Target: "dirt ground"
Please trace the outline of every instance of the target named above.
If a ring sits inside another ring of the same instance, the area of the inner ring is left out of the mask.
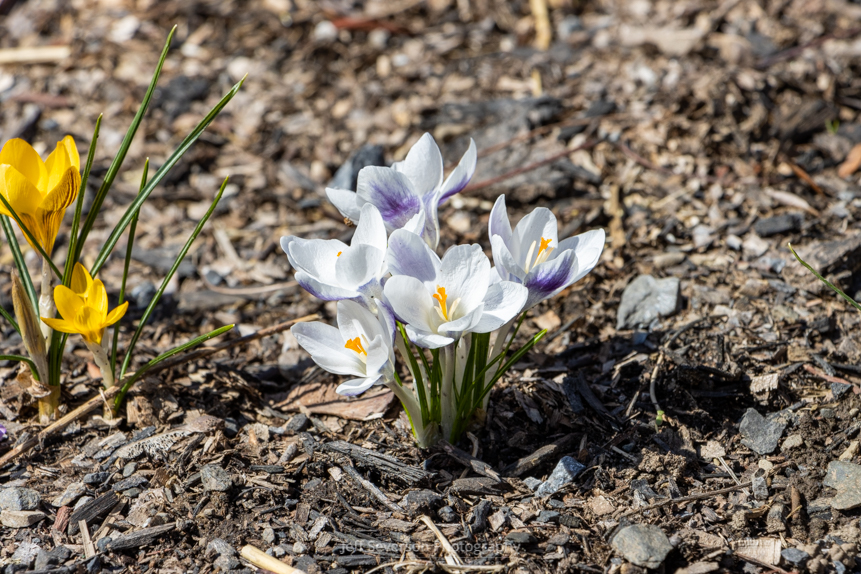
[[[818,283],[793,258],[786,243],[851,295],[861,291],[861,186],[860,5],[842,0],[681,1],[523,0],[133,0],[0,0],[0,141],[23,136],[43,152],[68,133],[85,154],[97,115],[104,114],[88,195],[99,185],[141,100],[169,29],[178,28],[156,95],[83,255],[89,263],[137,190],[146,157],[155,169],[232,84],[249,74],[241,91],[153,195],[141,215],[130,281],[132,305],[121,342],[226,176],[231,176],[224,199],[168,290],[137,349],[136,363],[228,322],[238,326],[224,341],[315,313],[331,322],[334,310],[299,289],[277,242],[281,235],[348,239],[352,232],[322,192],[344,163],[399,161],[424,131],[435,135],[451,168],[474,137],[480,156],[471,187],[442,209],[443,245],[479,241],[489,251],[486,225],[493,199],[505,192],[513,222],[539,204],[554,210],[562,237],[601,227],[609,237],[601,262],[583,281],[530,313],[522,337],[547,327],[549,334],[493,391],[488,421],[460,444],[417,450],[398,403],[385,391],[346,401],[333,394],[337,378],[316,368],[287,330],[161,371],[136,387],[116,425],[91,414],[0,468],[0,564],[5,572],[253,572],[238,550],[249,544],[305,572],[438,571],[575,572],[853,572],[859,547],[861,343],[858,312]],[[17,364],[0,362],[1,455],[38,432],[34,406],[16,382]],[[98,394],[97,372],[79,338],[71,338],[63,394],[71,408]],[[565,456],[585,467],[550,495],[539,488]],[[115,256],[101,273],[113,301],[119,289],[123,257]],[[0,353],[23,352],[20,337],[6,324],[0,332]],[[36,523],[15,529],[8,523],[24,505]],[[11,310],[9,274],[0,274],[0,304]],[[3,243],[0,264],[11,270],[12,257]],[[631,300],[640,284],[654,299]],[[532,12],[548,9],[548,28]]]

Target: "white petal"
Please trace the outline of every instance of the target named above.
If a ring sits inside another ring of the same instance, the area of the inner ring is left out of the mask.
[[[442,335],[446,335],[455,338],[459,338],[465,333],[472,332],[479,323],[483,314],[483,305],[480,304],[470,312],[453,321],[441,324],[438,328],[438,332]]]
[[[412,325],[421,330],[433,332],[435,323],[432,319],[434,301],[422,282],[415,278],[402,275],[398,275],[390,278],[385,284],[384,293],[394,313],[402,322]]]
[[[350,248],[337,258],[334,269],[335,273],[335,283],[346,289],[357,290],[369,282],[380,277],[382,268],[385,263],[386,252],[366,244],[361,244]]]
[[[498,197],[491,211],[488,226],[488,233],[491,241],[495,235],[498,235],[504,243],[510,250],[512,235],[512,231],[506,208],[505,195],[503,194]]]
[[[291,264],[295,269],[304,271],[317,278],[324,281],[333,277],[336,262],[338,258],[338,254],[348,249],[347,245],[337,240],[326,240],[318,239],[308,240],[296,237],[286,237],[281,239],[281,244],[285,251]]]
[[[326,188],[326,194],[329,200],[339,211],[342,215],[355,223],[359,221],[361,214],[358,200],[357,193],[349,190],[334,188]]]
[[[529,291],[526,308],[530,308],[541,301],[554,296],[573,283],[577,275],[577,259],[574,250],[564,250],[560,256],[545,262],[532,269],[525,279],[523,284]]]
[[[335,374],[361,376],[365,375],[365,366],[356,353],[345,348],[343,339],[340,332],[337,328],[318,322],[311,323],[300,323],[291,327],[291,332],[296,338],[301,347],[306,350],[317,364],[326,370]]]
[[[430,133],[425,133],[412,147],[404,160],[398,167],[410,180],[419,196],[424,196],[436,190],[441,184],[443,180],[443,158],[437,145]]]
[[[337,320],[342,339],[348,341],[357,337],[365,338],[370,342],[378,337],[382,339],[386,333],[380,323],[376,316],[367,309],[354,301],[339,301]]]
[[[445,201],[451,196],[463,190],[467,185],[474,174],[477,160],[477,152],[474,140],[471,137],[469,146],[458,165],[446,179],[442,186],[439,199],[439,204]]]
[[[433,193],[426,196],[427,200],[424,207],[425,219],[423,226],[422,237],[431,249],[436,249],[439,243],[440,229],[438,217],[439,193]]]
[[[414,277],[423,282],[435,282],[440,269],[440,259],[418,235],[402,229],[393,232],[390,237],[386,261],[390,272],[394,275],[404,275]]]
[[[403,225],[402,229],[412,233],[421,237],[423,235],[425,226],[426,214],[424,206],[418,213],[411,217],[409,221]]]
[[[381,375],[377,374],[370,377],[365,377],[348,380],[343,383],[336,388],[336,393],[345,396],[356,396],[366,391],[379,381]]]
[[[387,236],[385,224],[379,211],[373,204],[367,203],[362,206],[360,219],[350,245],[353,246],[364,244],[370,245],[382,251],[386,251],[387,241]]]
[[[491,239],[492,252],[498,275],[505,280],[513,280],[522,281],[526,274],[524,270],[515,259],[509,250],[509,248],[504,242],[501,236],[495,234]]]
[[[484,302],[483,313],[478,324],[472,331],[479,333],[485,333],[493,331],[499,328],[517,315],[522,309],[527,300],[528,290],[520,284],[507,281],[494,284],[490,287]]]
[[[417,345],[424,348],[433,349],[441,348],[454,342],[453,338],[423,330],[417,329],[410,325],[405,326],[409,339]]]
[[[517,262],[522,266],[526,266],[526,256],[531,257],[530,268],[537,257],[542,239],[550,239],[549,247],[554,248],[558,247],[557,232],[557,223],[555,215],[547,208],[539,207],[524,217],[515,227],[510,249]],[[534,241],[535,247],[530,249]]]
[[[589,231],[579,235],[567,238],[561,241],[557,250],[561,252],[570,249],[576,253],[578,269],[578,277],[573,281],[577,281],[593,269],[599,260],[605,244],[605,233],[603,229],[598,229]],[[549,259],[559,256],[554,252]]]
[[[422,209],[422,202],[408,177],[392,169],[384,167],[369,166],[362,169],[358,175],[357,193],[362,201],[372,204],[377,207],[389,232],[402,227],[415,215]]]
[[[294,277],[297,282],[301,286],[307,291],[319,299],[326,301],[335,301],[345,299],[351,299],[360,295],[357,291],[345,289],[341,287],[327,284],[322,282],[303,271],[297,271]]]
[[[390,359],[389,347],[383,342],[383,337],[379,335],[371,341],[367,350],[366,371],[369,376],[375,373],[382,373],[385,366],[389,363]]]
[[[484,298],[489,284],[490,262],[478,244],[460,245],[452,247],[444,256],[441,262],[438,282],[440,286],[445,288],[448,299],[448,305],[452,306],[456,299],[460,299],[454,315],[459,316],[469,313],[479,305]]]

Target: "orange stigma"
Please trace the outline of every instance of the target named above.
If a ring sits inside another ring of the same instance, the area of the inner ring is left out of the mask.
[[[337,253],[337,257],[340,257],[342,253],[342,251],[340,251]]]
[[[349,349],[359,354],[363,354],[367,357],[367,353],[364,348],[359,337],[355,337],[354,339],[350,340],[349,339],[345,345],[345,348]]]
[[[447,298],[446,289],[443,287],[437,286],[437,292],[431,296],[438,301],[440,307],[439,312],[443,319],[447,321],[449,320],[448,316],[447,307]]]

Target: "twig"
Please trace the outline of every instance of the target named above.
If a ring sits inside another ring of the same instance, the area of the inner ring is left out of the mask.
[[[392,502],[378,487],[368,480],[363,477],[355,468],[348,464],[343,464],[340,468],[356,482],[370,493],[387,508],[392,511],[406,514],[406,511],[396,503]]]
[[[686,496],[673,499],[669,499],[623,513],[620,518],[659,508],[670,504],[679,503],[683,503],[705,499],[715,496],[735,491],[739,489],[751,486],[752,482],[747,482],[740,484],[713,491]]]
[[[446,553],[445,558],[447,564],[455,566],[464,565],[454,548],[445,536],[427,515],[422,515],[420,519],[434,534],[436,536]]]
[[[527,172],[534,170],[563,158],[578,150],[587,149],[595,146],[601,140],[593,139],[577,147],[561,151],[543,159],[510,171],[501,175],[468,185],[464,190],[464,192],[476,191],[496,184]]]
[[[89,559],[96,555],[96,550],[91,538],[89,532],[86,520],[79,520],[79,527],[82,538],[84,548],[85,558]]]
[[[0,64],[26,64],[55,62],[64,60],[70,56],[71,52],[70,46],[46,46],[32,47],[8,48],[0,50]]]
[[[35,437],[19,444],[0,458],[0,468],[20,454],[28,451],[79,418],[84,416],[104,403],[115,397],[122,389],[122,380],[109,389],[100,392],[67,414],[44,429]],[[304,322],[318,318],[317,314],[306,316],[263,329],[249,335],[221,343],[212,347],[197,350],[169,361],[158,364],[149,370],[150,374],[174,367],[180,364],[194,360],[270,335],[283,331],[295,323]]]
[[[304,571],[292,567],[272,556],[266,554],[257,548],[251,545],[246,545],[241,549],[240,556],[258,568],[277,574],[305,574]]]

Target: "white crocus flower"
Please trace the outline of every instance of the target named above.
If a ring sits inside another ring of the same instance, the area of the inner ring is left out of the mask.
[[[601,228],[559,241],[557,237],[557,219],[549,209],[541,207],[537,208],[521,220],[513,231],[507,215],[504,196],[500,196],[492,209],[489,224],[489,231],[495,268],[502,279],[524,285],[528,290],[529,295],[524,309],[528,309],[557,294],[589,273],[598,262],[605,242],[605,233]]]
[[[359,171],[356,191],[331,188],[326,189],[328,198],[344,216],[355,222],[361,222],[363,205],[370,204],[377,206],[389,233],[404,228],[421,235],[430,247],[435,249],[439,241],[438,207],[450,197],[464,189],[475,171],[477,155],[474,141],[470,140],[470,145],[458,165],[447,178],[443,178],[443,157],[432,135],[425,133],[409,151],[404,161],[395,163],[390,167],[368,166]]]
[[[338,385],[336,392],[343,395],[352,396],[362,393],[375,384],[388,384],[394,382],[394,357],[392,334],[386,320],[381,321],[364,307],[354,301],[344,300],[338,302],[337,328],[318,322],[296,324],[290,329],[298,342],[319,366],[332,373],[356,377]]]
[[[527,297],[527,289],[511,281],[501,281],[490,284],[491,263],[478,244],[452,247],[441,260],[417,235],[404,230],[397,230],[390,236],[387,260],[392,276],[385,284],[384,293],[395,315],[405,324],[408,335],[417,345],[433,349],[451,344],[468,332],[488,333],[507,323],[522,309]]]
[[[366,203],[361,210],[361,219],[349,246],[338,240],[308,240],[292,236],[283,236],[280,243],[291,264],[296,270],[295,279],[303,288],[320,299],[328,301],[361,298],[370,309],[377,310],[373,300],[382,297],[382,278],[387,272],[385,260],[386,256],[387,238],[384,222],[377,207]]]

